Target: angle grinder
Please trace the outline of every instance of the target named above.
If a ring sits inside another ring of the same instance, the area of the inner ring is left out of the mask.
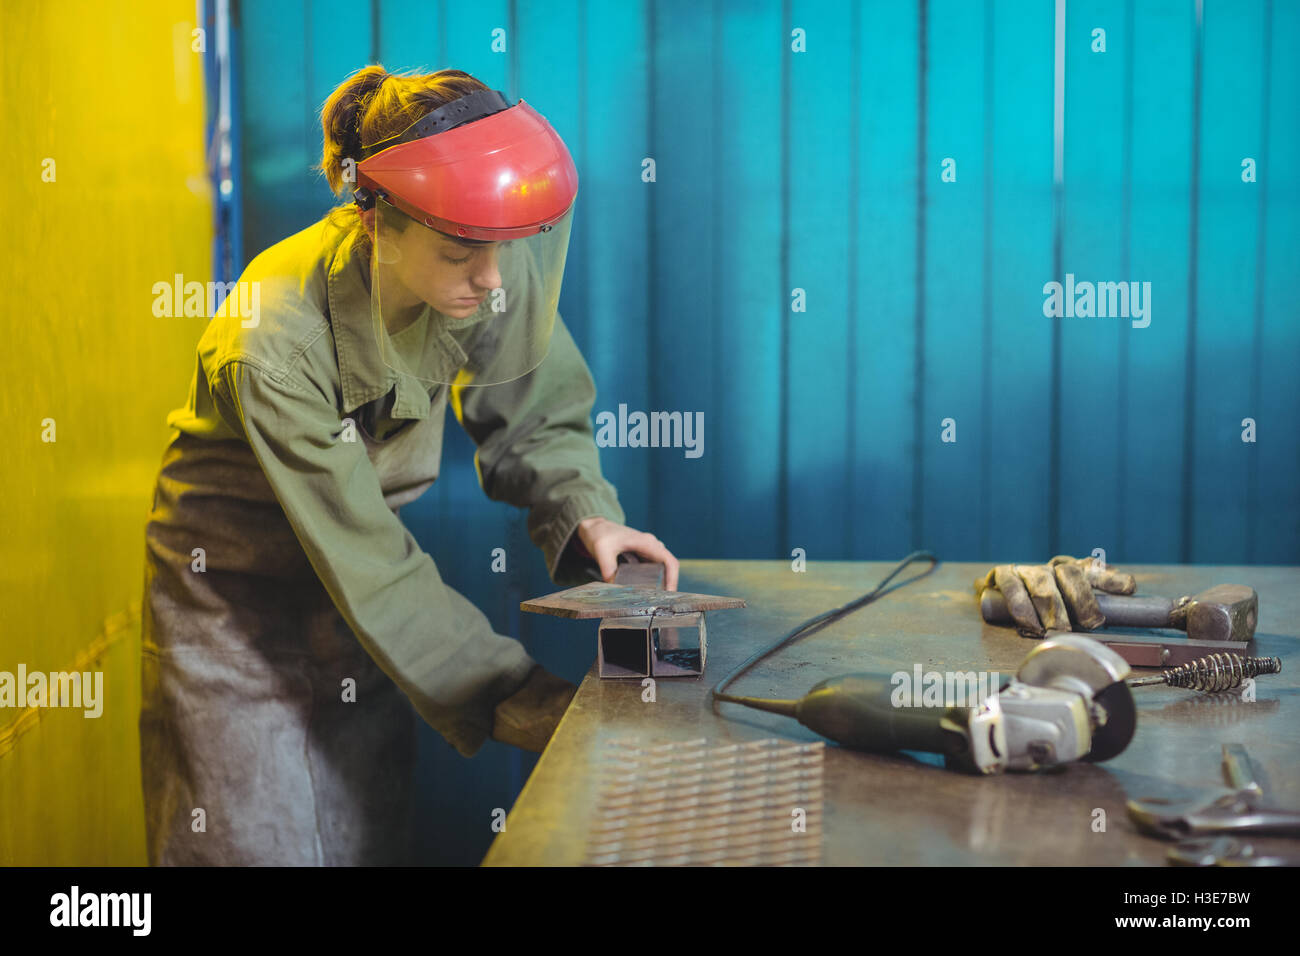
[[[768,701],[759,708],[788,714],[819,734],[851,748],[870,752],[919,751],[943,754],[949,768],[988,774],[1009,770],[1032,771],[1061,765],[1076,760],[1099,762],[1114,758],[1127,747],[1136,730],[1136,708],[1126,679],[1130,668],[1123,658],[1099,642],[1073,634],[1040,641],[1022,662],[1013,680],[972,707],[894,706],[892,682],[874,675],[845,674],[819,683],[798,701]]]

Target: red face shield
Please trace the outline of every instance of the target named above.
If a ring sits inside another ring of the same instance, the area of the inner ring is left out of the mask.
[[[557,309],[577,185],[576,168],[562,140],[545,119],[524,102],[508,107],[500,94],[481,92],[456,100],[425,117],[394,139],[375,144],[358,166],[357,204],[376,208],[371,280],[373,317],[377,344],[387,365],[431,384],[482,385],[511,381],[534,369],[546,356]]]

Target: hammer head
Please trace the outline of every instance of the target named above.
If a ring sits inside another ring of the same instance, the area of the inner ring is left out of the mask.
[[[1226,584],[1216,586],[1193,596],[1186,608],[1186,631],[1189,639],[1247,642],[1254,636],[1257,621],[1258,599],[1255,589],[1242,585]]]

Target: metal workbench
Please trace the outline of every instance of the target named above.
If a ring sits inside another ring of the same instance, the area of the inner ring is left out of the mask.
[[[1257,677],[1255,702],[1161,686],[1133,689],[1138,708],[1138,732],[1124,753],[1103,765],[1077,763],[1055,773],[966,776],[910,755],[873,755],[827,746],[822,861],[827,865],[1164,865],[1168,845],[1138,833],[1124,811],[1126,796],[1169,794],[1175,781],[1187,786],[1221,786],[1220,743],[1244,742],[1272,804],[1300,809],[1300,567],[1123,566],[1136,574],[1140,592],[1175,596],[1193,593],[1217,583],[1243,583],[1258,589],[1260,614],[1257,635],[1248,654],[1283,658],[1283,673]],[[709,613],[706,676],[658,680],[656,703],[643,703],[640,681],[599,680],[591,670],[486,856],[484,865],[578,865],[585,857],[587,828],[597,797],[596,762],[605,741],[616,737],[655,743],[701,738],[728,744],[772,736],[800,742],[821,739],[791,719],[730,704],[709,705],[709,687],[738,663],[808,618],[871,591],[893,562],[813,562],[800,574],[784,561],[684,561],[680,590],[743,597],[749,607]],[[1033,642],[980,620],[971,584],[990,564],[952,563],[763,661],[728,689],[733,693],[788,698],[800,696],[822,679],[851,671],[887,674],[906,669],[1014,672]],[[595,621],[572,621],[570,639],[595,644]],[[1094,831],[1097,807],[1105,811],[1105,832]]]

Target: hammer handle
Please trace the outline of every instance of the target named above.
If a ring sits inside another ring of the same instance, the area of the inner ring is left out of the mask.
[[[1172,612],[1176,602],[1159,596],[1125,596],[1113,595],[1106,592],[1094,592],[1100,612],[1105,616],[1107,626],[1179,628],[1179,622],[1172,617]],[[997,590],[985,589],[981,601],[982,615],[987,622],[995,624],[1015,624],[1003,597]]]
[[[1095,591],[1094,593],[1099,609],[1106,619],[1107,626],[1170,628],[1185,629],[1185,617],[1181,628],[1172,615],[1176,602],[1167,598],[1158,596],[1123,596]]]

